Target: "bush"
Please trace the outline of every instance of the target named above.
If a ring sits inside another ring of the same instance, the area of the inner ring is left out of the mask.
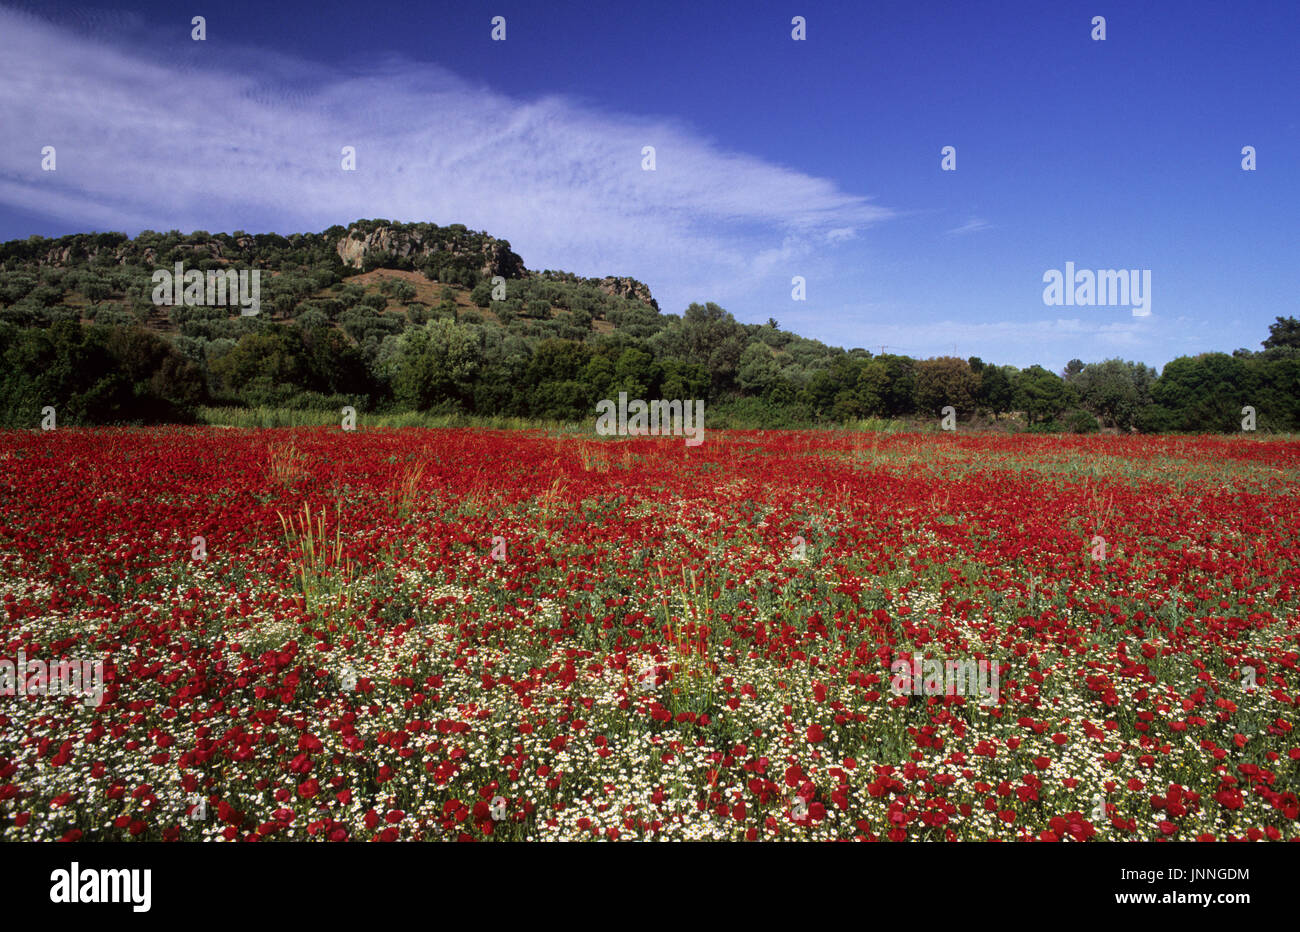
[[[385,279],[380,286],[381,293],[391,298],[398,303],[404,303],[412,301],[416,296],[417,292],[414,286],[402,279]]]
[[[205,400],[205,388],[199,368],[154,334],[142,330],[95,325],[86,327],[67,319],[48,328],[11,332],[6,339],[0,366],[0,424],[30,427],[39,422],[39,411],[45,404],[55,407],[61,424],[192,422],[196,406]]]
[[[1066,429],[1071,433],[1080,434],[1094,433],[1100,431],[1100,425],[1096,418],[1086,411],[1079,409],[1068,412],[1065,416],[1064,421]]]

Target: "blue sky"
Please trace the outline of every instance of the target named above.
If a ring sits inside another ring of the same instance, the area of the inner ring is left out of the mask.
[[[1300,97],[1300,4],[1236,2],[668,3],[281,4],[209,2],[189,8],[131,1],[0,5],[0,239],[96,230],[308,231],[366,216],[465,224],[509,240],[528,266],[643,279],[668,313],[712,299],[747,323],[777,318],[785,328],[841,346],[1049,366],[1119,356],[1160,366],[1180,354],[1258,346],[1275,316],[1300,314]],[[1069,262],[1081,269],[1151,269],[1151,314],[1135,318],[1128,307],[1047,307],[1042,275]],[[340,170],[341,146],[357,147],[357,172]],[[940,171],[940,149],[956,146],[957,171]],[[190,39],[193,14],[207,17],[207,41]],[[57,171],[39,170],[44,145],[57,147]],[[490,41],[492,16],[506,16],[506,42]],[[807,18],[807,41],[791,40],[792,16]],[[1244,145],[1256,147],[1258,170],[1240,170]],[[791,277],[806,278],[807,301],[791,300]],[[1091,40],[1093,16],[1106,16],[1106,41]],[[642,146],[656,147],[656,171],[642,171]]]

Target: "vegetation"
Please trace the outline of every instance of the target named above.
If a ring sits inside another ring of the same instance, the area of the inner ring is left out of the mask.
[[[645,285],[626,279],[585,279],[558,271],[529,272],[505,242],[465,228],[371,220],[295,236],[193,233],[87,234],[0,243],[0,427],[36,427],[45,406],[54,406],[61,425],[211,421],[249,423],[270,418],[334,422],[343,406],[389,420],[416,412],[420,419],[579,422],[591,419],[597,400],[615,397],[704,399],[717,426],[792,428],[907,420],[936,423],[944,406],[952,405],[959,419],[1034,431],[1230,431],[1240,429],[1243,406],[1254,407],[1259,431],[1300,430],[1300,320],[1278,317],[1260,352],[1209,353],[1173,360],[1161,371],[1127,360],[1071,361],[1062,374],[950,357],[923,360],[831,346],[781,330],[777,321],[745,325],[714,303],[692,304],[681,315],[661,313]],[[187,270],[261,269],[261,314],[241,317],[238,307],[155,306],[151,274],[181,261]]]

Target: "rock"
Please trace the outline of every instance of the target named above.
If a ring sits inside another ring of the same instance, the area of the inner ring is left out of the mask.
[[[395,257],[415,260],[441,252],[454,256],[476,255],[481,258],[478,274],[487,279],[499,275],[507,279],[523,277],[527,272],[522,261],[510,248],[508,242],[483,234],[442,229],[425,233],[417,227],[380,226],[364,233],[353,224],[335,246],[340,260],[353,268],[362,268],[367,257],[379,253],[387,253]]]
[[[629,277],[607,276],[601,279],[592,281],[601,291],[612,296],[626,298],[642,302],[651,306],[658,310],[657,301],[652,297],[649,287],[643,283]]]

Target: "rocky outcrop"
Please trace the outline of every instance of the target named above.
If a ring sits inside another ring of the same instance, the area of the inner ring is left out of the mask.
[[[653,299],[649,287],[640,281],[628,277],[608,276],[598,280],[591,280],[593,284],[603,292],[612,296],[626,298],[642,302],[651,306],[658,310],[657,302]]]
[[[80,234],[51,241],[38,236],[0,246],[18,247],[8,252],[17,262],[41,266],[64,267],[84,262],[94,263],[105,253],[118,265],[156,266],[167,257],[188,262],[211,258],[221,263],[259,263],[272,270],[298,249],[312,250],[313,261],[319,261],[319,250],[334,250],[342,264],[364,270],[370,257],[398,260],[401,268],[417,268],[433,276],[450,264],[461,274],[473,269],[482,280],[498,276],[508,279],[531,277],[585,284],[611,296],[644,303],[659,310],[648,285],[626,275],[591,279],[559,271],[530,272],[508,242],[458,224],[442,227],[429,223],[403,223],[377,219],[353,221],[348,227],[334,226],[320,233],[301,234],[286,238],[271,234],[255,237],[241,231],[233,235],[200,233],[199,242],[178,242],[179,233],[153,234],[147,239],[126,239],[124,234]]]
[[[337,243],[336,249],[341,262],[354,268],[362,268],[368,256],[385,253],[394,257],[413,260],[441,254],[457,257],[473,256],[481,262],[477,270],[487,279],[498,275],[508,279],[521,277],[527,274],[522,259],[510,249],[508,242],[483,234],[441,229],[423,230],[419,227],[381,226],[366,231],[353,226]]]
[[[498,275],[508,279],[524,277],[527,271],[521,258],[510,249],[508,243],[491,238],[482,248],[485,263],[480,273],[488,278]]]
[[[573,273],[550,270],[529,272],[528,275],[539,280],[563,282],[591,286],[609,296],[623,298],[644,303],[658,310],[658,305],[647,285],[633,278],[622,276],[607,276],[603,278],[586,278]]]

